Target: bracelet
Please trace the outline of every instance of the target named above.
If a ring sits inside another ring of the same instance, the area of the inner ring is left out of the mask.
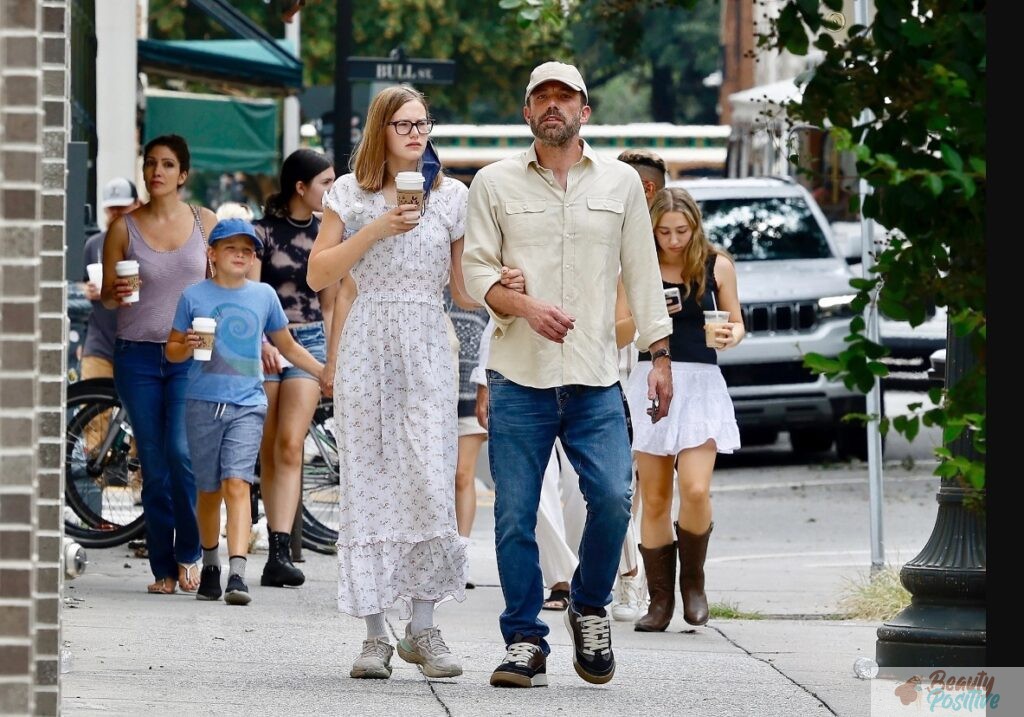
[[[652,366],[656,360],[662,357],[667,357],[671,362],[671,357],[669,349],[665,348],[661,348],[652,352],[651,356],[651,360]]]

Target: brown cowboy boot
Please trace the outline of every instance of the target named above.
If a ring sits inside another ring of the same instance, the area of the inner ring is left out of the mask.
[[[709,538],[713,528],[713,522],[704,534],[698,535],[680,529],[678,523],[674,523],[677,539],[680,568],[680,591],[682,596],[685,621],[692,625],[703,625],[708,621],[709,613],[708,604],[704,586],[704,566]]]
[[[676,545],[674,543],[655,548],[646,548],[642,545],[638,546],[644,564],[650,600],[647,614],[635,622],[633,630],[644,632],[664,631],[670,623],[674,609]]]

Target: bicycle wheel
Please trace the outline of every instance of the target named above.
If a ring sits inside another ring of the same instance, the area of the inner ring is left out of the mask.
[[[340,487],[338,454],[334,432],[333,403],[332,399],[322,399],[315,412],[304,445],[302,489],[303,546],[326,555],[335,553],[340,517]]]
[[[111,379],[90,379],[72,384],[68,387],[66,404],[67,420],[65,447],[65,532],[86,547],[104,548],[122,544],[141,535],[145,527],[141,498],[141,472],[134,454],[134,439],[128,417],[121,404]]]

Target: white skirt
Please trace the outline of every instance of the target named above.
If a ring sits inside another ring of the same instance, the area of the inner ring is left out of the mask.
[[[717,365],[687,362],[672,362],[673,397],[666,417],[653,425],[646,411],[652,403],[647,398],[647,379],[652,364],[648,361],[642,361],[635,366],[626,383],[625,390],[630,411],[633,433],[632,450],[657,455],[676,455],[682,450],[703,445],[709,438],[715,441],[718,453],[731,453],[741,446],[733,405],[720,369]]]

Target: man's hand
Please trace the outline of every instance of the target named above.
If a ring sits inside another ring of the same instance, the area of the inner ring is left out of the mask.
[[[652,423],[656,423],[667,415],[673,394],[671,363],[668,359],[661,359],[655,361],[648,375],[648,400],[658,399],[658,410],[652,418]]]
[[[270,343],[262,343],[261,356],[264,375],[277,374],[281,373],[280,351]]]
[[[91,301],[100,301],[101,289],[90,281],[82,283],[83,292],[87,299]]]
[[[551,341],[562,344],[569,331],[574,327],[575,318],[564,312],[561,308],[539,300],[532,300],[529,312],[523,316],[535,332]]]
[[[478,384],[477,388],[475,409],[476,417],[480,426],[486,429],[488,425],[488,404],[489,396],[488,387],[482,384]]]

